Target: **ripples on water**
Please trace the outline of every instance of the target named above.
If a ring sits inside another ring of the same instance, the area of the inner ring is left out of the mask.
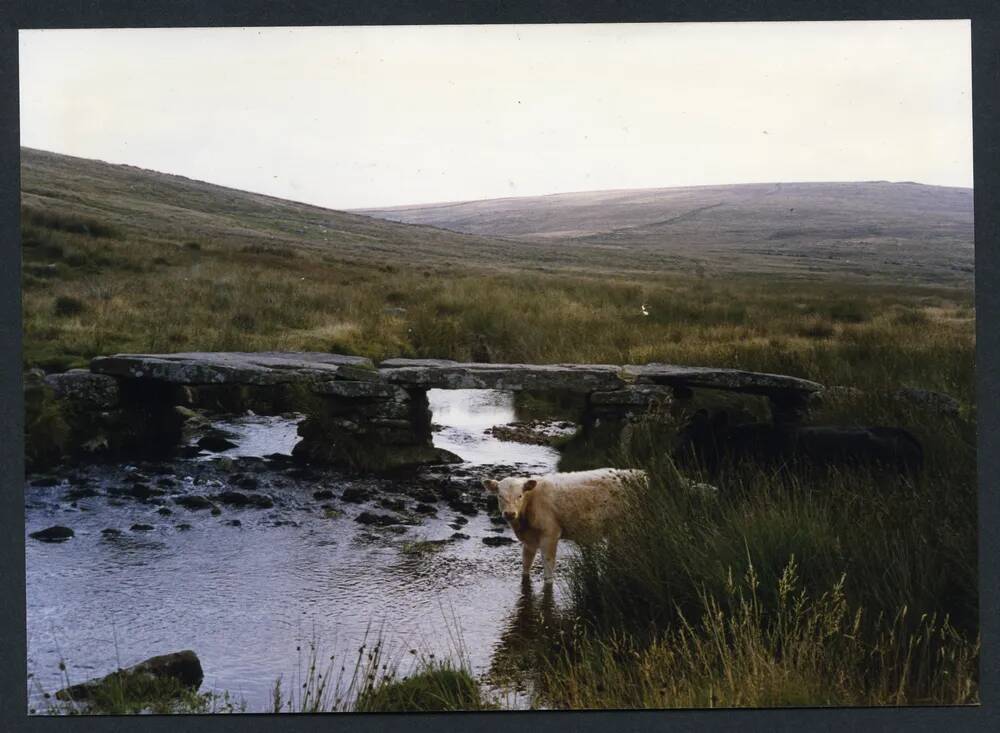
[[[256,476],[277,504],[273,509],[223,507],[221,516],[185,509],[168,502],[111,501],[105,496],[79,499],[75,508],[62,498],[70,486],[26,487],[27,532],[60,523],[75,529],[76,537],[58,545],[26,539],[28,648],[33,704],[44,710],[38,695],[64,686],[58,663],[65,658],[71,682],[83,681],[158,654],[191,648],[200,656],[205,674],[203,689],[227,690],[246,700],[249,713],[267,710],[275,678],[294,679],[300,663],[297,649],[315,638],[322,654],[333,654],[350,669],[362,640],[380,633],[398,658],[413,648],[442,657],[455,654],[456,636],[475,672],[481,673],[517,639],[534,598],[521,596],[519,545],[490,548],[481,539],[497,535],[485,512],[470,518],[461,531],[471,537],[428,552],[412,553],[413,542],[449,538],[456,513],[438,501],[438,514],[398,534],[388,529],[371,530],[353,520],[362,510],[385,512],[376,505],[343,503],[338,498],[344,489],[355,485],[415,504],[401,492],[410,487],[407,480],[349,479],[328,472],[302,479],[292,470],[260,470],[263,462],[237,460],[236,471]],[[523,474],[554,470],[559,455],[552,448],[501,442],[483,431],[515,419],[512,395],[494,391],[432,390],[429,396],[436,425],[435,444],[461,455],[473,479],[478,465],[517,464]],[[224,424],[239,445],[223,454],[234,458],[290,452],[297,438],[295,419],[246,415]],[[164,477],[178,481],[178,491],[208,495],[223,490],[230,475],[213,468],[218,462],[198,459],[162,464],[157,472],[143,468],[152,485]],[[129,465],[75,470],[102,492],[133,482],[137,470]],[[332,489],[336,498],[320,502],[311,496],[319,488]],[[152,532],[130,531],[136,521],[153,525]],[[120,528],[122,535],[108,538],[101,529]],[[158,504],[170,507],[171,515],[157,514]],[[541,595],[540,567],[534,593]],[[237,518],[240,527],[225,524]]]

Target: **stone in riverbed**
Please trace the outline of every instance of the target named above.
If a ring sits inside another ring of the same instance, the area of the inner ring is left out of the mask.
[[[427,489],[419,489],[410,492],[410,496],[419,502],[426,504],[432,504],[436,502],[438,498],[435,493]]]
[[[349,487],[344,490],[341,496],[342,501],[353,503],[362,503],[370,498],[371,494],[367,491],[356,487]]]
[[[322,490],[318,490],[313,493],[313,498],[317,500],[321,500],[332,499],[334,495],[333,491],[326,489]]]
[[[451,540],[464,540],[471,539],[469,535],[459,532],[454,532],[451,536]]]
[[[163,516],[167,516],[172,515],[173,512],[167,507],[164,506],[157,509],[157,513]]]
[[[88,487],[81,487],[69,490],[63,497],[63,501],[78,501],[79,499],[95,497],[100,495],[100,492]]]
[[[173,497],[174,503],[191,510],[211,509],[216,506],[207,498],[199,495],[179,495]]]
[[[454,499],[448,503],[449,507],[455,511],[468,516],[475,516],[478,514],[478,510],[472,502],[458,499]]]
[[[124,680],[153,679],[173,678],[186,687],[196,690],[200,687],[204,676],[200,661],[195,653],[189,649],[174,653],[152,657],[129,668],[116,671],[103,678],[86,682],[59,690],[54,694],[57,699],[67,701],[87,701],[111,683],[119,683]]]
[[[494,537],[483,537],[482,542],[489,546],[501,546],[513,544],[515,540],[506,536],[498,536]]]
[[[165,490],[151,487],[149,485],[141,483],[136,483],[122,492],[115,493],[123,493],[128,496],[142,501],[163,496],[167,493]]]
[[[355,520],[356,522],[367,525],[382,526],[387,526],[400,524],[400,519],[391,515],[372,513],[374,512],[362,512]]]
[[[101,534],[104,536],[118,536],[122,534],[121,530],[114,528],[106,528],[101,530]]]
[[[50,542],[61,542],[72,538],[75,534],[73,530],[64,526],[57,525],[31,533],[28,536],[39,541]]]
[[[231,449],[237,447],[236,443],[228,439],[227,434],[221,431],[214,430],[209,432],[196,442],[199,448],[213,452],[219,452]]]
[[[262,494],[237,492],[233,491],[224,491],[212,497],[217,501],[227,504],[237,506],[254,506],[260,508],[270,508],[274,506],[274,502],[269,496]]]
[[[142,523],[134,523],[130,528],[131,531],[151,531],[155,528],[151,525]]]
[[[258,488],[260,484],[260,480],[253,476],[241,476],[235,482],[240,488],[252,490]]]
[[[437,509],[432,505],[424,503],[418,503],[414,508],[414,512],[427,515],[433,514],[437,514]]]

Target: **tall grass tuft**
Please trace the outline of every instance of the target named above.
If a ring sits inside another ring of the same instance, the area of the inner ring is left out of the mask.
[[[790,559],[771,594],[773,601],[764,596],[752,563],[740,584],[730,578],[720,598],[703,591],[699,596],[699,615],[690,619],[678,610],[676,625],[643,643],[624,633],[584,637],[568,652],[551,660],[542,672],[539,687],[544,701],[561,708],[775,707],[782,706],[965,704],[977,702],[978,642],[966,639],[945,619],[924,615],[911,624],[905,606],[893,618],[876,618],[874,636],[866,637],[864,611],[848,604],[843,577],[822,593],[806,591],[794,558]]]

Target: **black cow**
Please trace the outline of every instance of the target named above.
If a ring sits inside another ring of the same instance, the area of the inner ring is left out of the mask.
[[[919,472],[923,464],[923,450],[918,440],[905,429],[886,427],[812,426],[776,425],[764,423],[730,425],[727,413],[721,412],[710,418],[705,410],[698,410],[679,433],[674,455],[682,463],[693,457],[714,476],[723,464],[735,460],[748,460],[768,467],[801,467],[865,466],[887,469],[910,475]]]

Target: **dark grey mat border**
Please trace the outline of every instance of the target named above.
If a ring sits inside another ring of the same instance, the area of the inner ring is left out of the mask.
[[[680,2],[536,0],[374,0],[339,3],[316,0],[14,0],[0,6],[0,380],[0,690],[0,731],[96,730],[202,731],[217,730],[320,730],[335,726],[342,731],[520,730],[542,726],[558,731],[749,730],[836,731],[849,728],[866,731],[1000,730],[997,702],[1000,697],[1000,599],[1000,532],[1000,496],[995,487],[1000,471],[1000,410],[1000,327],[1000,194],[1000,5],[993,0],[718,0]],[[335,25],[486,23],[905,19],[909,18],[972,18],[975,158],[977,354],[980,496],[980,579],[983,652],[981,687],[982,705],[974,708],[728,710],[390,715],[286,716],[255,715],[124,718],[28,718],[26,712],[24,570],[23,464],[21,374],[18,103],[17,98],[17,28]]]

